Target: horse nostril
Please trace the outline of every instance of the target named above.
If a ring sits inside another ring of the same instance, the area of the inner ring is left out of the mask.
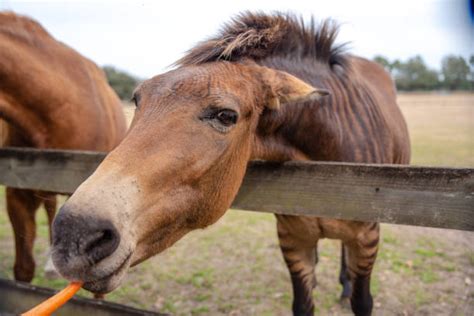
[[[55,218],[53,224],[53,261],[57,267],[62,267],[66,274],[70,269],[82,270],[97,263],[113,254],[119,246],[120,242],[120,235],[114,225],[111,221],[83,215],[84,214],[76,215],[81,210],[76,210],[68,207],[66,203],[61,209]]]
[[[100,247],[108,245],[107,244],[107,243],[113,240],[113,232],[110,230],[104,230],[95,233],[89,236],[87,236],[83,244],[84,244],[82,248],[85,253],[89,253]]]
[[[80,251],[94,264],[111,255],[117,248],[119,244],[119,239],[117,234],[114,229],[104,229],[88,235],[85,239],[81,244]]]

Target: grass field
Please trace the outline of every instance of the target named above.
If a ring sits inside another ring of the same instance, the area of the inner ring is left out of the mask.
[[[462,94],[444,95],[434,94],[400,94],[398,100],[408,123],[412,145],[412,164],[420,165],[469,166],[474,167],[474,94]]]
[[[178,315],[290,315],[291,297],[291,287],[288,274],[277,245],[275,219],[271,214],[237,211],[229,211],[217,224],[205,230],[192,232],[172,248],[132,269],[122,287],[107,296],[108,300]],[[378,259],[373,276],[372,287],[375,303],[374,315],[472,315],[474,305],[474,233],[456,231],[392,225],[382,225],[382,241]],[[408,123],[412,139],[413,165],[466,166],[474,167],[474,94],[439,95],[435,94],[404,94],[399,96],[399,101]],[[318,285],[314,293],[317,313],[321,315],[338,315],[351,313],[338,305],[340,287],[338,283],[339,243],[332,240],[323,240],[319,245],[320,261],[317,267]],[[1,189],[0,198],[0,277],[12,278],[13,254],[14,250],[11,230],[4,207],[4,195]],[[34,284],[57,288],[64,286],[65,282],[61,280],[46,280],[42,270],[48,245],[46,219],[43,210],[37,215],[38,235],[35,252],[38,266]],[[88,292],[82,291],[81,295],[90,296]],[[127,113],[133,113],[130,108],[126,106]]]

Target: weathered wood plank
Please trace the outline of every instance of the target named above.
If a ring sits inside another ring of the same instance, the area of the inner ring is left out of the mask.
[[[245,179],[233,206],[238,208],[283,214],[298,215],[313,215],[350,220],[369,221],[466,230],[474,231],[474,169],[413,167],[390,165],[362,165],[339,163],[296,163],[292,162],[281,165],[259,162],[255,162],[249,166]]]
[[[12,148],[2,148],[0,151],[0,184],[16,188],[33,189],[63,193],[72,193],[83,181],[89,177],[105,157],[105,153],[82,151],[39,150],[35,149]]]
[[[308,163],[294,162],[279,164],[264,162],[252,162],[249,166],[243,184],[233,204],[233,208],[292,215],[305,215],[364,221],[376,221],[388,223],[447,228],[474,231],[474,169],[464,168],[439,168],[387,165],[365,165],[345,163],[312,162]],[[66,193],[70,193],[95,170],[97,166],[105,157],[104,153],[70,151],[43,151],[27,149],[0,149],[0,183],[13,187],[37,189]]]

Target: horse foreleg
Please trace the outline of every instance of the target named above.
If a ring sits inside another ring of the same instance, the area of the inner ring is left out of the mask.
[[[373,300],[370,291],[370,277],[377,254],[379,238],[379,223],[368,223],[366,227],[362,228],[364,231],[358,234],[358,237],[354,240],[346,243],[348,264],[347,268],[352,282],[351,308],[356,316],[362,316],[371,315],[373,306]]]
[[[57,206],[57,198],[55,194],[47,193],[41,193],[41,198],[43,199],[43,203],[47,214],[48,224],[49,235],[50,245],[52,242],[52,223],[56,212]]]
[[[295,316],[305,316],[314,314],[314,303],[312,297],[312,292],[316,285],[315,269],[315,265],[317,261],[317,246],[312,246],[304,245],[297,237],[293,235],[278,221],[278,234],[280,246],[284,259],[290,273],[293,290],[293,302],[292,309]]]
[[[29,282],[34,278],[35,262],[33,256],[33,245],[36,234],[35,213],[40,204],[40,200],[35,196],[34,191],[9,188],[6,189],[7,210],[14,231],[16,251],[14,269],[14,276],[16,280]]]
[[[41,196],[47,215],[48,220],[48,224],[49,236],[50,244],[52,244],[52,222],[53,222],[57,207],[57,199],[56,194],[45,192],[38,192],[38,195]],[[47,254],[47,259],[44,268],[45,277],[49,279],[54,279],[60,277],[54,266],[51,256],[51,251],[49,250]]]

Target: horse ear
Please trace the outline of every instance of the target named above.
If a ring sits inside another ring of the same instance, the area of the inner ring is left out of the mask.
[[[288,73],[281,71],[271,69],[263,66],[263,79],[264,83],[268,88],[269,93],[268,94],[266,107],[277,110],[279,109],[281,104],[300,101],[316,100],[323,96],[330,95],[329,91],[321,88],[316,88]]]

